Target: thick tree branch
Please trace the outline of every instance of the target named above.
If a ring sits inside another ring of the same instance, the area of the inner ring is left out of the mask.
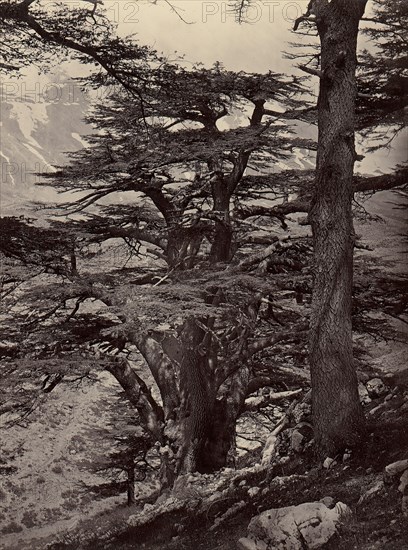
[[[127,360],[121,357],[117,357],[106,365],[106,370],[114,376],[124,390],[127,397],[133,406],[137,409],[144,424],[147,430],[155,436],[156,440],[163,444],[164,440],[163,430],[164,414],[162,409],[153,398],[149,389],[146,384],[136,373],[130,366]]]
[[[311,197],[306,196],[271,207],[246,205],[242,206],[236,211],[235,216],[239,219],[245,219],[251,217],[258,216],[275,217],[280,218],[289,214],[296,213],[309,213]],[[353,179],[353,186],[354,192],[370,192],[374,193],[386,190],[390,190],[404,186],[408,184],[408,168],[403,168],[394,173],[377,176],[367,176],[355,175]],[[249,259],[244,261],[250,261]]]
[[[249,402],[245,404],[244,411],[246,412],[253,411],[257,411],[262,408],[266,407],[272,403],[275,403],[299,395],[304,389],[300,388],[296,390],[290,390],[257,397],[259,398],[254,398]]]
[[[306,340],[308,333],[308,323],[305,323],[294,329],[291,331],[287,331],[275,333],[269,336],[253,341],[248,347],[247,353],[247,357],[250,357],[255,354],[264,349],[271,347],[279,342],[284,342],[293,341]]]
[[[322,77],[323,79],[323,75],[322,71],[308,67],[305,65],[299,65],[298,68],[304,72],[311,75],[316,76],[321,79]]]

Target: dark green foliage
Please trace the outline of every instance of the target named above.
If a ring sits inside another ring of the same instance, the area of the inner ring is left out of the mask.
[[[408,103],[408,78],[407,74],[408,64],[407,50],[408,36],[408,6],[404,0],[373,0],[372,5],[373,11],[372,16],[368,17],[362,32],[370,38],[372,46],[369,51],[365,50],[362,55],[361,70],[359,76],[359,89],[363,94],[360,98],[358,108],[361,127],[372,126],[377,124],[404,125],[404,109]]]

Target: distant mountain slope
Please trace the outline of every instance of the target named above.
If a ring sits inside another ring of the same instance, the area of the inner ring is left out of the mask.
[[[80,89],[78,84],[60,71],[56,74],[11,81],[2,84],[0,142],[1,182],[1,215],[17,215],[27,211],[31,200],[41,200],[45,201],[55,198],[55,192],[49,189],[35,187],[35,182],[39,180],[38,172],[55,170],[53,166],[67,162],[66,152],[78,150],[83,144],[79,136],[89,133],[90,127],[82,120],[90,104],[89,99]]]

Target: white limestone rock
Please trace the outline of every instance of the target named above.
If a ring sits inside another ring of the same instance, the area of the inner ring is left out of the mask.
[[[334,508],[330,510],[323,502],[312,502],[278,509],[273,509],[266,511],[252,519],[248,528],[249,535],[246,539],[241,539],[239,548],[243,550],[261,550],[263,541],[267,548],[274,548],[274,550],[301,550],[305,548],[312,550],[320,548],[327,543],[336,532],[339,524],[351,512],[347,505],[340,502],[336,504]]]
[[[371,399],[369,396],[367,389],[363,383],[361,381],[358,385],[358,390],[360,401],[363,404],[367,404],[371,403],[372,400]]]
[[[366,387],[370,398],[377,398],[383,396],[388,393],[388,389],[387,387],[380,378],[373,378],[366,383]]]
[[[324,460],[323,464],[323,468],[328,469],[332,468],[337,465],[337,464],[336,460],[330,457],[328,457]]]
[[[387,477],[393,477],[403,472],[408,469],[408,459],[404,459],[390,464],[385,467],[385,473]]]

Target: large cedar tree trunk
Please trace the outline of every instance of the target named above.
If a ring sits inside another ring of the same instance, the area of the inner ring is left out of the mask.
[[[206,472],[206,465],[203,460],[203,454],[210,427],[214,409],[216,390],[213,384],[213,378],[209,360],[208,351],[203,344],[205,333],[197,324],[193,317],[186,319],[181,336],[182,357],[180,367],[180,382],[181,400],[179,421],[182,429],[178,457],[178,464],[177,473],[182,474],[197,471]]]
[[[321,65],[320,88],[318,103],[318,127],[319,131],[315,193],[310,215],[314,241],[314,284],[311,320],[310,357],[315,437],[321,453],[333,456],[342,449],[357,444],[362,433],[364,421],[358,395],[356,374],[353,362],[351,309],[352,305],[354,232],[352,214],[352,185],[353,169],[356,158],[354,143],[354,119],[356,92],[356,51],[359,21],[363,14],[365,1],[357,0],[315,0],[313,7],[321,43]]]
[[[213,318],[197,320],[192,316],[185,321],[178,337],[153,332],[144,334],[136,329],[131,331],[130,340],[136,345],[148,364],[151,373],[160,391],[162,404],[157,403],[148,387],[127,360],[118,358],[112,360],[107,368],[120,383],[132,405],[138,410],[141,424],[161,444],[161,466],[159,476],[162,490],[170,488],[179,475],[197,471],[204,473],[217,471],[227,464],[229,453],[234,444],[236,421],[244,405],[251,373],[248,367],[243,365],[225,379],[217,369],[217,345],[212,339]],[[213,299],[217,301],[217,293]]]
[[[218,220],[215,221],[214,234],[210,252],[210,259],[211,263],[224,262],[228,262],[231,254],[231,246],[233,234],[230,217],[230,201],[231,197],[227,183],[222,175],[217,175],[212,182],[213,210],[218,216]]]
[[[206,467],[206,471],[212,472],[220,469],[228,464],[231,451],[235,450],[235,446],[236,428],[237,420],[243,410],[251,376],[251,372],[248,366],[244,365],[229,378],[224,386],[220,388],[219,396],[215,403],[205,445],[202,451],[202,462]]]

